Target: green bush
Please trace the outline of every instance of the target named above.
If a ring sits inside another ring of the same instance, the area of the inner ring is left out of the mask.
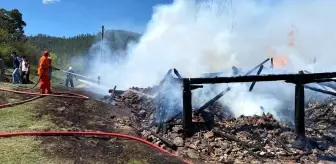
[[[8,67],[12,67],[12,57],[10,55],[13,50],[13,49],[10,45],[4,44],[0,44],[0,57],[5,61],[5,65]]]
[[[12,60],[11,53],[15,50],[20,57],[25,56],[26,56],[33,66],[38,64],[39,56],[41,56],[39,51],[33,46],[28,44],[29,43],[8,43],[6,44],[0,44],[0,54],[1,58],[3,58],[7,67],[12,67]]]

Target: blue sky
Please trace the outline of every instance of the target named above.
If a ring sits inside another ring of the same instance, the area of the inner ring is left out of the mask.
[[[100,29],[101,25],[105,25],[105,29],[123,29],[137,32],[141,32],[144,30],[145,26],[150,19],[151,18],[153,6],[165,3],[170,3],[174,0],[56,0],[56,2],[50,3],[43,3],[43,0],[0,0],[1,8],[8,10],[16,8],[23,14],[23,18],[27,25],[25,29],[26,34],[33,35],[40,33],[56,36],[74,36],[83,33],[88,33],[92,34],[98,32]],[[44,0],[47,1],[54,1],[52,0]]]

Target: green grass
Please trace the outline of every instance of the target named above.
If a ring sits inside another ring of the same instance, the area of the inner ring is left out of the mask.
[[[52,76],[51,81],[53,86],[65,86],[65,83],[66,73],[61,71],[54,70],[52,73]],[[32,70],[32,72],[30,74],[30,79],[34,84],[25,85],[31,87],[35,85],[35,84],[39,79],[39,78],[36,74],[36,70]],[[6,74],[11,74],[14,70],[10,68],[9,67],[6,71]],[[13,88],[17,87],[17,83],[16,85],[2,83],[0,86],[1,88],[3,84],[4,85],[11,85],[11,88]],[[73,81],[75,86],[80,84],[79,83],[79,82],[75,80]],[[38,88],[38,87],[39,86],[35,87]]]
[[[127,164],[146,164],[148,163],[144,160],[140,160],[132,159],[133,160],[129,160]]]
[[[41,117],[37,117],[39,112],[43,110],[45,101],[48,98],[40,98],[40,99],[20,105],[2,109],[0,109],[0,133],[9,132],[38,131],[43,131],[60,130],[64,131],[69,129],[62,129],[53,123],[51,119],[48,115],[44,115]],[[41,142],[38,138],[34,137],[21,137],[0,138],[0,164],[15,164],[19,163],[30,164],[42,164],[49,163],[47,164],[58,163],[75,163],[70,159],[64,158],[60,156],[51,156],[44,153],[45,151],[41,147]],[[143,145],[131,143],[123,143],[125,151],[123,154],[120,154],[120,158],[118,163],[139,164],[146,164],[148,163],[142,154],[131,153],[135,150],[143,150]],[[8,89],[17,87],[19,85],[15,85],[7,83],[0,83],[0,88],[8,88]],[[2,92],[0,90],[0,96],[4,97],[8,99],[14,98],[13,97],[12,93]],[[130,159],[132,160],[125,161],[125,159]]]
[[[32,102],[21,105],[16,106],[3,109],[0,110],[0,132],[9,132],[32,131],[41,131],[53,129],[57,129],[57,126],[53,124],[47,116],[37,119],[36,116],[37,111],[41,109],[35,108],[42,103],[43,99],[39,99]],[[13,137],[9,138],[0,138],[0,163],[12,164],[23,163],[27,164],[44,163],[50,163],[52,160],[46,158],[43,154],[42,150],[40,150],[40,141],[35,139],[35,137]],[[5,84],[1,83],[0,86],[2,88],[9,88],[13,86],[10,84]]]
[[[34,139],[34,137],[15,137],[13,138],[8,138],[0,139],[0,163],[13,164],[23,163],[27,164],[44,163],[49,163],[50,160],[46,159],[43,155],[42,150],[41,152],[39,148],[40,146],[40,141]]]
[[[7,108],[3,110],[0,110],[0,131],[3,132],[24,131],[37,131],[44,130],[55,129],[58,127],[57,126],[53,124],[47,116],[43,116],[43,117],[37,120],[36,117],[37,110],[36,105],[38,105],[41,103],[42,99],[38,99],[40,100],[36,100],[32,103],[25,103],[25,104]]]

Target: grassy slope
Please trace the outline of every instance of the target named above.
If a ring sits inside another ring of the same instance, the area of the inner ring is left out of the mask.
[[[42,110],[41,106],[43,101],[43,98],[21,105],[16,106],[3,109],[0,110],[0,132],[9,132],[32,131],[36,131],[57,130],[59,129],[56,125],[52,123],[51,119],[45,117],[36,119],[36,113],[38,113],[38,110]],[[63,160],[55,159],[51,159],[44,156],[42,150],[40,150],[40,145],[41,141],[38,140],[34,137],[15,137],[11,138],[6,138],[0,139],[0,163],[4,163],[8,164],[13,163],[42,163],[40,164],[49,163],[69,163]],[[62,73],[55,71],[52,79],[55,84],[64,84],[62,77]],[[0,88],[12,89],[17,87],[20,85],[14,85],[6,83],[0,83]],[[12,102],[8,93],[2,93],[0,96],[3,96],[9,99],[9,102]],[[38,81],[38,77],[33,75],[29,78],[34,82]],[[28,87],[32,87],[35,85],[32,84]],[[12,71],[10,68],[8,71]]]
[[[0,131],[3,132],[33,131],[37,131],[53,129],[57,129],[57,126],[50,122],[48,118],[41,118],[37,120],[35,116],[36,110],[40,110],[36,107],[44,100],[40,99],[28,104],[20,105],[3,109],[0,110]],[[14,137],[12,138],[6,138],[0,139],[0,163],[4,163],[8,164],[13,163],[50,163],[50,159],[45,158],[39,148],[40,142],[33,137]],[[11,88],[13,85],[0,83],[0,88]],[[1,96],[5,96],[3,93]],[[8,95],[5,97],[9,97]]]
[[[61,129],[54,124],[51,119],[46,116],[40,118],[36,117],[38,112],[44,109],[43,108],[44,97],[31,102],[16,106],[2,109],[0,109],[0,132],[9,132],[32,131],[38,131],[61,130],[68,130],[66,129]],[[41,141],[36,137],[14,137],[10,138],[0,138],[0,163],[4,163],[8,164],[15,163],[35,164],[40,163],[40,164],[51,163],[73,163],[73,161],[44,154],[43,150],[41,148]],[[140,157],[133,157],[126,163],[131,164],[144,164],[148,162]],[[0,83],[0,88],[4,88],[11,89],[18,87],[18,85],[14,85],[7,83]],[[0,96],[4,97],[7,99],[12,99],[12,93],[0,92]],[[60,81],[61,83],[62,79],[56,77],[55,79]],[[125,161],[120,161],[120,163],[125,163]],[[128,146],[134,147],[133,144]],[[29,87],[33,87],[32,83]]]

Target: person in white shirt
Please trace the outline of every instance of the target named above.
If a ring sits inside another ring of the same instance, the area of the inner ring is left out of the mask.
[[[22,82],[22,84],[28,84],[29,82],[30,66],[28,59],[24,56],[23,56],[21,61],[20,64],[20,70]]]

